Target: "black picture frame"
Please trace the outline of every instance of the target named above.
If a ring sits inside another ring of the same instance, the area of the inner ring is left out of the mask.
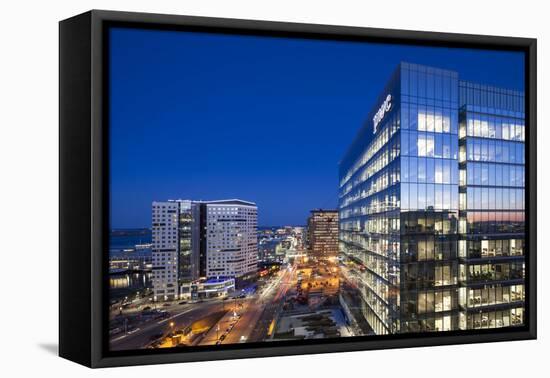
[[[59,356],[90,367],[102,367],[259,357],[457,344],[535,339],[536,335],[536,113],[536,39],[396,30],[183,16],[93,10],[60,22],[59,79],[60,174],[59,277]],[[526,219],[526,313],[527,325],[518,328],[432,333],[358,337],[310,342],[305,341],[230,345],[224,348],[176,349],[160,353],[154,350],[123,352],[109,352],[107,345],[105,300],[107,293],[105,252],[108,248],[108,178],[109,172],[108,139],[107,46],[107,27],[123,25],[151,29],[208,31],[207,32],[357,41],[520,51],[525,52],[526,144],[526,206],[528,211]]]

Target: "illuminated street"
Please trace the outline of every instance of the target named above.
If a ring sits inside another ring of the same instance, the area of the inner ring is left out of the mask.
[[[176,301],[152,304],[150,297],[134,299],[129,306],[119,307],[120,303],[112,306],[111,319],[131,319],[122,322],[123,330],[111,336],[111,349],[118,350],[141,348],[161,348],[177,346],[193,346],[231,344],[250,342],[271,341],[288,337],[288,331],[284,332],[279,329],[279,325],[288,322],[288,316],[307,315],[323,309],[337,310],[341,313],[337,298],[340,287],[340,274],[337,260],[319,262],[308,257],[304,250],[289,249],[288,254],[296,257],[257,282],[256,288],[253,292],[244,294],[244,290],[232,292],[229,296],[195,301]],[[353,331],[346,327],[341,327],[345,335],[351,335]]]
[[[337,256],[336,237],[337,223],[332,221],[337,213],[333,211],[314,210],[308,221],[310,234],[306,235],[303,227],[288,227],[276,229],[264,229],[259,233],[258,240],[261,261],[252,279],[236,281],[232,279],[216,277],[185,283],[181,286],[178,298],[159,298],[151,284],[154,280],[148,272],[126,272],[121,274],[117,272],[127,266],[121,257],[114,261],[113,270],[115,275],[111,279],[111,286],[118,297],[111,300],[110,313],[110,344],[112,350],[123,350],[149,348],[195,347],[258,342],[267,342],[313,338],[327,338],[367,334],[371,332],[370,327],[357,323],[354,317],[362,318],[356,307],[343,304],[342,299],[348,297],[357,298],[358,288],[358,275],[351,265],[342,263]],[[146,265],[135,266],[140,269]]]

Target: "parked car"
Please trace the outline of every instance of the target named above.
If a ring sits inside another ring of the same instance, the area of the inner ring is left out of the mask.
[[[156,314],[154,317],[156,319],[161,319],[168,318],[170,315],[170,313],[166,311],[161,311],[157,313]]]
[[[116,328],[114,328],[109,331],[110,336],[111,335],[115,335],[123,331],[122,330],[122,329],[118,327]]]

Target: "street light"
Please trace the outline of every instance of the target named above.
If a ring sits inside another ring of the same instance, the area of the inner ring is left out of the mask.
[[[171,336],[173,334],[174,322],[170,322],[169,324],[170,328],[170,332]]]

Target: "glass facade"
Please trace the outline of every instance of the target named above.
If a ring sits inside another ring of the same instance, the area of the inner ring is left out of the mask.
[[[455,72],[414,65],[401,64],[402,111],[401,124],[401,246],[400,253],[401,275],[401,332],[444,331],[457,329],[458,320],[457,240],[458,224],[458,76]]]
[[[374,334],[455,330],[473,328],[482,303],[498,307],[498,311],[487,315],[487,323],[497,326],[514,325],[522,312],[524,291],[523,281],[524,157],[523,99],[521,93],[460,82],[457,72],[401,62],[380,96],[366,123],[340,163],[339,209],[340,223],[340,249],[345,273],[353,283],[362,299],[360,311]],[[501,308],[505,300],[512,304],[512,296],[520,304],[504,316]],[[469,316],[469,298],[476,313]],[[487,94],[476,93],[481,88],[486,88]],[[487,288],[487,279],[496,282]]]
[[[179,285],[197,278],[197,274],[194,271],[192,243],[193,214],[191,206],[196,206],[194,205],[190,205],[185,208],[182,203],[180,210],[178,223],[179,247]]]
[[[524,324],[525,277],[524,248],[525,220],[525,154],[524,95],[520,92],[460,81],[460,175],[462,179],[460,185],[460,239],[459,243],[460,319],[460,329],[494,328]]]
[[[340,229],[340,249],[344,262],[342,271],[354,286],[359,295],[350,295],[347,297],[360,297],[362,301],[348,304],[357,308],[353,312],[359,314],[375,334],[385,334],[399,331],[400,283],[400,171],[400,131],[401,116],[399,107],[400,73],[398,69],[394,74],[371,114],[372,119],[383,108],[384,115],[375,127],[369,123],[362,128],[340,165],[339,215]],[[382,105],[391,94],[391,106]]]

